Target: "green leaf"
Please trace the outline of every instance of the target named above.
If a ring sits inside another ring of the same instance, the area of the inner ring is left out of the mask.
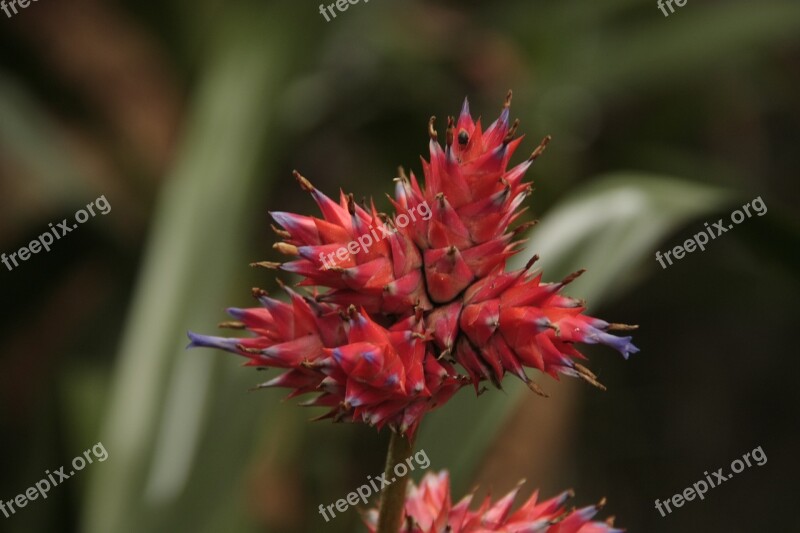
[[[231,283],[246,266],[242,245],[254,218],[254,199],[267,183],[259,175],[259,162],[278,153],[274,123],[279,95],[293,61],[285,52],[289,43],[306,38],[295,34],[282,9],[247,9],[247,3],[227,5],[224,17],[216,23],[218,41],[197,86],[184,141],[173,172],[162,189],[115,371],[105,426],[99,438],[109,451],[109,460],[94,470],[86,505],[84,530],[93,533],[175,530],[165,526],[180,513],[183,527],[200,532],[219,525],[219,515],[232,514],[228,505],[242,505],[242,494],[218,494],[220,478],[232,484],[240,478],[252,448],[259,418],[266,413],[260,402],[250,401],[250,407],[222,413],[237,403],[213,402],[221,389],[238,398],[245,396],[242,381],[226,376],[218,354],[185,351],[187,330],[212,331],[219,319]],[[190,487],[196,501],[211,500],[199,508],[180,504]],[[193,476],[199,476],[203,486],[188,486]]]
[[[642,269],[643,260],[651,261],[643,270],[660,268],[652,257],[660,243],[677,229],[699,216],[716,211],[735,197],[729,192],[713,187],[666,177],[631,173],[620,173],[600,177],[553,208],[535,229],[528,245],[511,263],[510,268],[520,268],[534,253],[542,256],[537,266],[543,269],[546,280],[556,280],[580,268],[588,268],[587,272],[570,286],[570,295],[588,299],[592,306],[627,287]],[[490,390],[477,398],[471,391],[463,391],[441,409],[429,415],[423,424],[417,446],[425,450],[433,462],[445,461],[450,468],[455,493],[462,492],[476,471],[499,430],[520,401],[535,401],[530,391],[518,380],[509,377],[504,383],[504,391]]]
[[[783,0],[769,0],[760,2],[756,10],[751,2],[740,1],[726,3],[725,7],[700,3],[682,8],[669,18],[654,16],[648,25],[634,25],[630,30],[611,33],[598,47],[591,61],[585,63],[579,74],[579,80],[617,94],[621,87],[650,87],[657,84],[673,84],[683,79],[691,79],[717,65],[734,64],[748,53],[759,53],[768,48],[794,40],[800,28],[800,3]],[[654,4],[652,9],[658,13]]]

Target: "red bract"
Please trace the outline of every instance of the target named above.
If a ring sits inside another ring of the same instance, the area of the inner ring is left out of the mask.
[[[559,373],[576,376],[600,386],[592,372],[576,361],[584,359],[574,343],[607,344],[627,356],[638,351],[629,337],[614,337],[609,331],[628,328],[583,315],[584,305],[559,293],[580,271],[557,283],[542,283],[540,273],[529,273],[535,258],[521,271],[505,272],[506,261],[522,242],[514,238],[529,226],[510,227],[522,212],[521,205],[532,187],[523,181],[526,170],[544,149],[547,139],[523,162],[508,170],[509,161],[522,139],[514,137],[517,125],[508,125],[510,94],[499,118],[485,130],[471,118],[466,101],[458,120],[449,118],[443,148],[438,142],[433,120],[429,124],[430,162],[423,161],[424,187],[413,174],[397,178],[393,216],[378,212],[374,204],[359,205],[341,191],[338,202],[327,197],[297,172],[295,176],[303,189],[311,194],[322,214],[322,218],[279,212],[271,213],[281,228],[274,228],[283,240],[274,247],[293,258],[287,263],[258,263],[300,275],[300,286],[328,288],[304,297],[290,291],[291,303],[287,305],[257,293],[265,309],[230,310],[237,322],[226,324],[251,331],[252,338],[229,339],[191,334],[192,346],[214,346],[250,357],[250,365],[288,369],[264,385],[289,387],[297,394],[320,392],[309,404],[330,407],[327,415],[338,420],[356,420],[413,433],[424,413],[442,404],[467,381],[477,388],[486,379],[498,386],[509,371],[540,393],[524,369],[533,368],[556,377]],[[462,365],[469,377],[458,375],[452,362]]]
[[[285,387],[294,389],[290,397],[308,393],[320,393],[304,406],[323,406],[330,409],[321,418],[361,421],[381,428],[387,423],[398,432],[413,435],[424,413],[445,402],[466,382],[447,361],[439,361],[431,351],[420,311],[386,329],[375,322],[366,313],[351,306],[344,315],[337,306],[318,302],[309,297],[303,297],[288,288],[290,304],[269,298],[264,291],[254,288],[254,294],[264,307],[252,309],[228,309],[229,314],[238,321],[223,323],[227,327],[246,328],[256,336],[248,338],[228,338],[189,334],[192,346],[215,347],[248,357],[247,366],[280,368],[286,371],[258,387]]]
[[[572,494],[569,490],[549,500],[538,502],[538,490],[519,508],[512,512],[512,506],[520,487],[516,488],[495,503],[487,496],[475,511],[469,509],[473,498],[470,494],[454,505],[451,501],[449,475],[445,470],[437,474],[427,473],[419,485],[409,484],[405,502],[402,532],[407,533],[436,533],[444,531],[455,533],[501,532],[510,533],[620,533],[624,530],[613,528],[613,518],[603,522],[591,521],[605,502],[575,510],[566,510],[563,505]],[[375,533],[378,520],[378,510],[369,510],[363,518],[370,532]]]

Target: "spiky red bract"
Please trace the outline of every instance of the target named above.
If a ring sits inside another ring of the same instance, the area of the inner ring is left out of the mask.
[[[613,528],[613,518],[603,522],[592,521],[605,502],[572,511],[563,506],[572,494],[568,490],[551,499],[539,502],[537,490],[519,508],[512,512],[512,506],[519,491],[520,485],[493,504],[488,495],[476,510],[469,510],[474,496],[468,495],[454,505],[451,501],[449,475],[446,471],[426,474],[418,486],[412,483],[408,487],[404,510],[402,532],[407,533],[438,533],[444,531],[452,533],[485,533],[492,532],[517,533],[620,533],[624,530]],[[369,532],[375,533],[378,521],[378,511],[372,508],[363,515]]]
[[[579,377],[599,386],[595,376],[578,361],[584,360],[575,343],[607,344],[627,356],[638,351],[629,337],[614,337],[608,331],[627,328],[584,315],[584,304],[562,295],[561,291],[579,272],[557,283],[542,283],[540,272],[529,272],[534,260],[524,269],[506,273],[506,262],[522,241],[514,239],[527,225],[511,228],[522,212],[522,203],[531,191],[531,184],[523,181],[526,171],[546,146],[544,141],[527,160],[509,169],[509,161],[523,139],[514,137],[517,124],[509,125],[509,96],[499,118],[486,129],[471,118],[466,100],[458,119],[449,118],[443,147],[430,120],[430,162],[422,161],[424,184],[401,171],[397,179],[392,216],[378,212],[374,204],[360,205],[341,191],[337,202],[326,196],[296,172],[295,177],[318,205],[322,218],[273,211],[281,241],[274,248],[293,257],[278,268],[301,276],[300,286],[328,288],[310,298],[292,293],[289,305],[262,296],[263,309],[231,310],[253,336],[248,339],[227,339],[192,335],[192,345],[217,347],[251,357],[251,365],[284,368],[288,371],[266,384],[294,388],[292,395],[321,391],[309,404],[330,407],[328,417],[390,426],[399,431],[415,430],[423,414],[444,402],[468,380],[476,388],[486,379],[499,386],[508,371],[540,393],[524,369],[532,368],[555,377],[560,373]],[[469,378],[459,375],[451,362],[458,362]]]
[[[430,410],[445,403],[465,382],[449,362],[437,360],[427,341],[422,313],[410,316],[387,329],[372,320],[367,313],[351,306],[344,315],[337,306],[318,302],[288,289],[291,302],[285,303],[271,298],[262,291],[253,291],[265,308],[247,309],[229,308],[228,313],[252,333],[254,337],[237,339],[190,334],[191,346],[219,348],[248,358],[247,366],[286,370],[258,387],[286,387],[294,390],[289,397],[310,393],[319,393],[304,406],[323,406],[330,409],[322,417],[337,420],[362,421],[380,428],[387,425],[412,437],[423,415]]]

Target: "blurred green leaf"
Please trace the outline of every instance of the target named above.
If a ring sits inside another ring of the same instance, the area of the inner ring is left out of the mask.
[[[559,203],[535,229],[528,245],[511,263],[510,268],[519,268],[535,253],[543,258],[536,265],[544,270],[546,280],[559,279],[569,272],[585,267],[589,271],[570,286],[569,294],[588,299],[592,306],[628,286],[642,268],[643,259],[652,257],[660,242],[683,225],[701,215],[715,211],[732,199],[733,195],[725,190],[672,178],[632,173],[621,173],[601,177]],[[417,446],[426,450],[434,462],[447,457],[456,494],[464,490],[479,466],[491,444],[519,401],[535,401],[530,390],[517,380],[507,379],[503,391],[490,390],[477,399],[470,391],[463,391],[443,408],[431,414],[423,424]],[[649,268],[660,267],[653,261]]]
[[[7,153],[0,156],[11,156],[25,172],[24,179],[16,178],[15,186],[23,191],[21,198],[25,200],[7,204],[10,212],[3,213],[3,217],[10,226],[25,227],[28,222],[37,221],[42,212],[37,209],[52,210],[72,207],[85,201],[91,189],[76,167],[69,151],[52,120],[36,100],[26,92],[18,82],[3,72],[0,72],[0,148]]]
[[[558,86],[564,82],[584,84],[588,87],[607,90],[618,96],[620,90],[673,82],[678,78],[689,78],[715,64],[724,64],[745,54],[777,44],[795,40],[800,26],[800,3],[788,0],[767,0],[759,3],[757,9],[751,1],[733,1],[710,4],[696,4],[679,9],[674,15],[664,18],[653,2],[650,16],[642,17],[639,24],[626,24],[626,18],[635,16],[636,1],[616,0],[612,2],[589,2],[574,0],[566,3],[546,4],[537,7],[535,20],[530,18],[530,2],[520,2],[513,8],[499,12],[501,17],[536,53],[546,52],[538,63],[548,71],[544,81]],[[568,31],[573,38],[564,41],[564,33]]]
[[[652,24],[636,25],[627,32],[607,32],[607,39],[600,43],[582,69],[577,70],[580,79],[609,91],[617,92],[621,86],[633,87],[667,83],[673,84],[678,77],[694,77],[712,65],[720,65],[742,55],[794,39],[800,29],[800,3],[783,0],[771,0],[758,3],[757,7],[751,2],[742,1],[719,4],[695,4],[668,18],[654,17]],[[592,48],[587,46],[582,48],[583,54]]]
[[[220,479],[239,480],[254,442],[241,436],[244,428],[256,425],[258,404],[234,414],[219,412],[221,405],[213,405],[217,357],[185,350],[187,329],[211,331],[219,319],[221,302],[225,302],[230,280],[245,263],[241,248],[252,220],[255,194],[267,184],[258,175],[259,162],[277,152],[271,129],[282,85],[293,62],[284,47],[295,38],[284,9],[258,9],[248,2],[228,5],[218,25],[217,43],[201,77],[191,110],[183,145],[173,172],[162,190],[115,373],[105,427],[100,437],[111,455],[103,467],[95,469],[85,510],[85,531],[96,533],[173,530],[165,525],[176,515],[182,515],[182,526],[194,530],[218,531],[219,515],[232,515],[229,505],[243,505],[237,494],[218,494]],[[225,454],[213,461],[214,475],[198,474],[205,486],[191,486],[196,501],[209,501],[203,507],[175,505],[188,489],[187,483],[198,460],[202,439],[211,437],[216,445],[225,444]],[[228,380],[228,388],[241,391],[241,382]]]

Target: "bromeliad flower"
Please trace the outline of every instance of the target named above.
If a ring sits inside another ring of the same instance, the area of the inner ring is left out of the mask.
[[[328,407],[329,411],[319,418],[354,421],[359,420],[379,428],[387,424],[400,433],[412,437],[421,418],[428,411],[444,403],[466,382],[447,361],[438,361],[431,349],[424,330],[421,310],[386,329],[377,323],[366,313],[352,306],[343,311],[339,306],[319,302],[285,287],[291,302],[285,303],[269,297],[265,291],[253,289],[254,295],[264,308],[246,309],[231,308],[227,311],[236,321],[222,323],[225,327],[250,330],[255,336],[248,338],[230,338],[206,336],[190,333],[191,345],[217,348],[246,356],[249,360],[247,366],[279,368],[286,371],[258,387],[285,387],[294,389],[290,397],[308,393],[319,393],[316,397],[302,405]]]
[[[423,161],[424,186],[401,170],[396,185],[393,218],[378,211],[373,203],[360,205],[341,191],[338,202],[327,197],[297,172],[294,176],[320,207],[322,218],[279,212],[271,213],[281,228],[274,228],[282,240],[274,247],[293,258],[285,263],[257,263],[301,276],[300,286],[327,288],[306,297],[289,290],[291,303],[285,304],[256,291],[264,309],[230,309],[236,321],[225,325],[250,331],[251,338],[233,339],[190,334],[191,346],[218,347],[250,358],[249,366],[284,368],[285,372],[262,385],[294,388],[291,396],[319,392],[308,404],[329,407],[326,418],[364,422],[412,434],[425,413],[447,401],[463,384],[470,383],[477,389],[486,379],[499,387],[507,371],[520,378],[534,391],[542,392],[525,371],[528,367],[552,375],[573,375],[601,387],[593,374],[578,361],[585,359],[574,344],[608,344],[626,357],[638,351],[629,337],[616,337],[608,332],[632,328],[586,316],[583,304],[560,293],[582,270],[556,283],[543,283],[539,272],[529,273],[536,257],[521,271],[505,272],[506,259],[515,254],[521,241],[516,239],[530,224],[510,228],[523,212],[522,205],[532,186],[522,180],[527,170],[546,147],[547,137],[525,161],[508,170],[509,161],[523,139],[514,137],[519,122],[509,125],[510,92],[499,118],[485,130],[471,117],[466,100],[458,120],[449,117],[443,148],[430,119],[430,162]],[[453,362],[464,368],[467,377],[459,375]]]
[[[509,533],[620,533],[624,530],[613,528],[613,517],[602,523],[591,520],[604,505],[604,501],[578,510],[565,510],[564,505],[571,495],[571,491],[566,491],[551,499],[539,503],[538,490],[521,506],[513,513],[511,509],[520,487],[516,488],[493,504],[488,496],[475,511],[469,509],[473,498],[470,494],[454,505],[451,501],[449,475],[445,470],[437,474],[427,473],[418,486],[410,484],[406,495],[403,517],[402,533],[438,533],[444,531],[452,533],[502,532]],[[370,532],[375,533],[379,517],[378,509],[373,509],[364,514],[364,520]]]

